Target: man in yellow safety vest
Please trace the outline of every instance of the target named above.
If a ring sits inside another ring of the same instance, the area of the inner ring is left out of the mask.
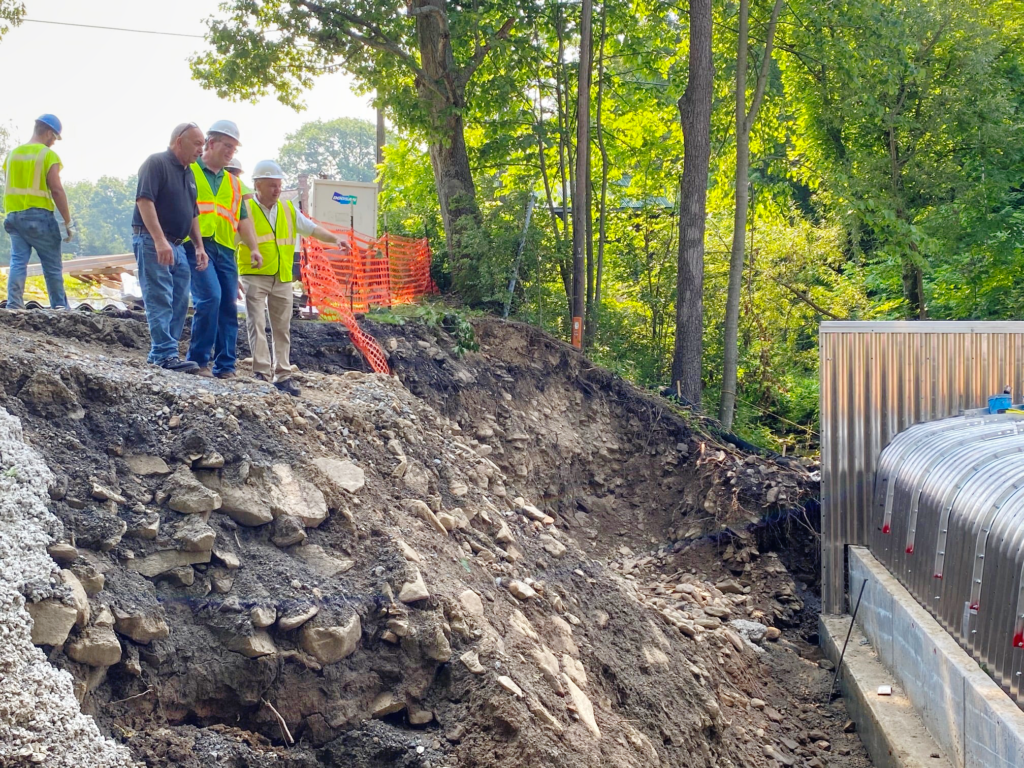
[[[235,253],[236,238],[248,244],[253,254],[252,265],[261,265],[255,232],[243,199],[243,192],[239,178],[225,171],[239,145],[238,126],[233,121],[219,120],[210,127],[202,156],[190,166],[196,182],[199,225],[205,250],[208,256],[208,267],[200,270],[193,242],[185,242],[185,254],[191,269],[191,294],[194,311],[187,359],[199,366],[197,375],[227,379],[236,378],[236,348],[238,329],[238,272]]]
[[[55,206],[65,221],[68,242],[74,237],[75,227],[70,214],[66,193],[60,179],[61,161],[51,146],[61,138],[62,126],[60,120],[52,114],[45,114],[36,119],[31,141],[10,151],[4,164],[6,184],[3,198],[5,213],[4,228],[10,236],[12,249],[8,279],[7,309],[24,309],[23,296],[28,264],[33,247],[39,257],[52,309],[63,309],[68,306],[63,281],[60,229],[54,215]]]
[[[238,246],[237,257],[240,277],[245,293],[248,338],[253,360],[254,377],[265,381],[272,380],[276,389],[297,397],[301,392],[293,379],[289,360],[290,350],[290,324],[293,308],[293,263],[300,236],[312,237],[336,247],[344,247],[343,239],[318,225],[298,211],[291,201],[280,201],[284,174],[278,163],[264,159],[255,165],[253,176],[257,196],[248,203],[262,264],[257,266],[254,252],[245,242]],[[268,309],[273,345],[273,360],[268,349],[264,316]]]

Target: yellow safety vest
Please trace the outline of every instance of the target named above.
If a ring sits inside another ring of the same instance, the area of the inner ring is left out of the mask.
[[[4,194],[4,207],[6,212],[11,213],[32,208],[40,208],[53,211],[55,206],[46,181],[46,173],[55,164],[60,164],[59,158],[53,150],[41,143],[21,145],[11,151],[7,158],[4,166],[6,182]]]
[[[199,211],[199,224],[202,237],[212,238],[220,245],[228,249],[234,249],[241,212],[242,194],[239,180],[230,173],[225,172],[216,196],[204,171],[197,162],[190,165],[195,178],[197,187],[197,204]]]
[[[257,241],[264,265],[258,269],[251,268],[251,250],[240,241],[236,250],[239,274],[262,275],[275,275],[283,282],[293,281],[293,268],[294,254],[298,245],[297,220],[294,204],[290,201],[279,201],[277,205],[276,224],[272,226],[261,206],[253,200],[246,201],[249,215],[253,222]]]

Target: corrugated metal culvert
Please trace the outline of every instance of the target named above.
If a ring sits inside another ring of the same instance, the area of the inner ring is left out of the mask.
[[[913,425],[962,415],[966,411],[986,406],[988,398],[1010,385],[1018,400],[1024,392],[1024,321],[985,322],[963,321],[866,322],[839,321],[820,324],[820,382],[822,469],[822,608],[824,613],[840,613],[848,609],[845,592],[845,546],[852,544],[868,546],[871,542],[871,501],[876,466],[880,453],[897,435]]]
[[[1007,413],[998,415],[975,414],[918,424],[895,436],[878,459],[871,510],[870,545],[873,553],[1018,703],[1022,705],[1021,674],[1024,657],[1024,415]]]

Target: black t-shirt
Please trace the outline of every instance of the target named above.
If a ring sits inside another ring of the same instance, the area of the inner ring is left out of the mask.
[[[164,234],[169,240],[181,240],[189,235],[193,219],[198,215],[197,190],[194,176],[190,168],[181,164],[171,150],[149,156],[139,169],[136,199],[143,198],[153,201],[158,219]],[[133,212],[132,226],[145,227],[137,203]]]

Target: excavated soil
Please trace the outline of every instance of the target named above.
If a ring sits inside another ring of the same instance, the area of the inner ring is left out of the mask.
[[[113,616],[121,660],[101,666],[74,660],[97,627],[75,627],[63,644],[44,647],[52,664],[73,674],[83,710],[146,766],[561,766],[869,766],[841,701],[826,703],[831,674],[820,666],[814,633],[816,576],[816,467],[744,453],[706,433],[699,423],[528,326],[485,319],[474,323],[480,350],[458,358],[444,328],[365,324],[388,352],[395,377],[367,374],[343,327],[300,321],[293,326],[293,355],[304,391],[295,401],[248,377],[226,383],[173,374],[144,365],[147,331],[142,316],[0,311],[0,406],[21,419],[25,435],[54,474],[49,507],[64,525],[61,565],[81,579],[93,617]]]

